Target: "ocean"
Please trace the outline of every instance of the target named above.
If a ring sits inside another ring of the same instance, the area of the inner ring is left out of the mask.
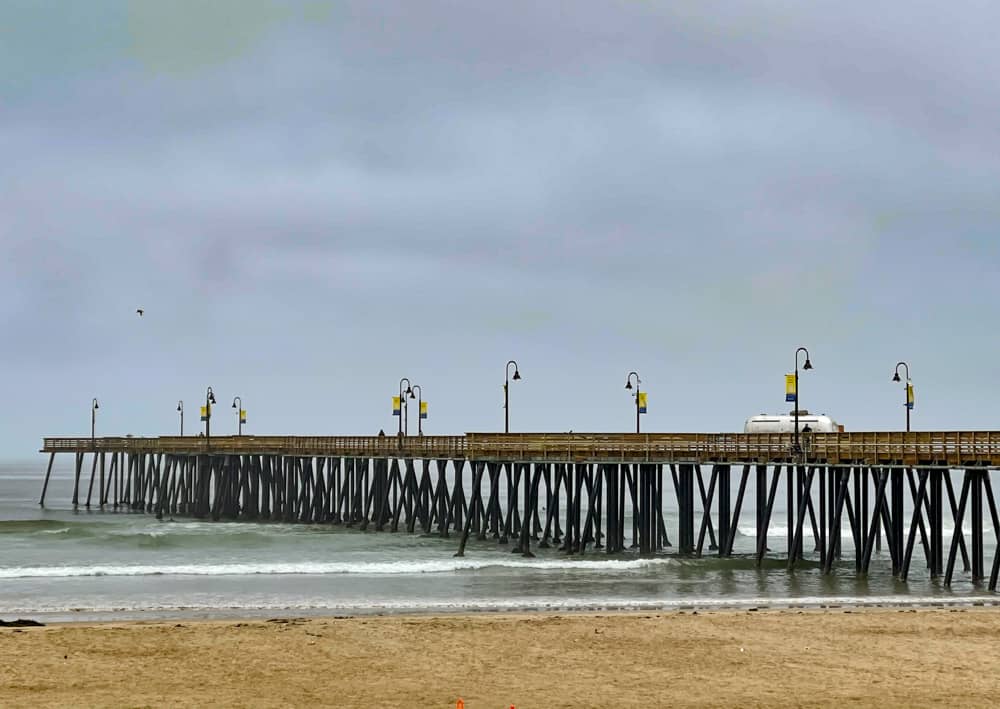
[[[887,551],[875,555],[868,577],[855,576],[851,547],[845,538],[845,556],[829,577],[821,574],[806,537],[806,559],[791,573],[777,556],[756,567],[754,551],[752,494],[744,508],[732,559],[663,556],[641,557],[632,552],[610,555],[599,549],[570,557],[556,549],[533,549],[537,558],[527,559],[494,542],[471,539],[464,557],[455,558],[459,538],[365,531],[338,526],[156,519],[154,515],[127,511],[72,510],[72,460],[56,462],[44,510],[37,505],[46,461],[0,462],[0,618],[27,617],[50,621],[288,616],[292,615],[504,611],[653,610],[685,608],[962,603],[993,603],[1000,599],[958,572],[950,590],[929,575],[918,546],[907,584],[893,578]],[[783,554],[787,526],[783,508],[775,508],[768,546]],[[665,518],[672,541],[676,540],[676,517]],[[991,541],[986,548],[988,566],[995,551]]]

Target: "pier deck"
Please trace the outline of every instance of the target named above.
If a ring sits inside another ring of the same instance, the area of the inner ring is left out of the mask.
[[[193,436],[75,438],[45,438],[41,453],[98,452],[194,455],[198,454],[356,456],[515,461],[521,462],[722,463],[778,464],[793,461],[793,434],[737,434],[671,433],[625,434],[593,433],[568,434],[546,433],[514,434],[470,433],[460,436],[214,436],[209,439]],[[1000,468],[1000,432],[910,432],[815,433],[801,434],[802,460],[817,464],[838,465],[846,464]]]

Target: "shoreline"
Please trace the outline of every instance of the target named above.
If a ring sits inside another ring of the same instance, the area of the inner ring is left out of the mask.
[[[156,609],[74,609],[35,611],[20,609],[0,612],[0,620],[31,619],[50,625],[119,623],[138,622],[149,623],[183,621],[257,621],[277,617],[291,617],[311,619],[346,618],[374,618],[485,616],[526,616],[569,615],[709,612],[775,612],[857,610],[934,610],[986,608],[1000,607],[1000,594],[947,598],[921,597],[910,600],[900,597],[774,599],[770,598],[698,600],[605,603],[595,602],[539,604],[523,603],[462,603],[449,602],[433,605],[402,604],[397,605],[298,607],[291,606],[219,607],[179,607]]]
[[[168,621],[122,621],[66,623],[38,628],[0,628],[0,705],[162,705],[279,706],[300,705],[453,707],[460,696],[469,709],[482,706],[704,706],[858,705],[989,706],[1000,687],[993,660],[1000,655],[1000,612],[991,608],[870,608],[607,612],[416,615]]]
[[[368,621],[375,620],[394,621],[461,620],[485,619],[492,620],[539,620],[553,618],[660,618],[670,616],[693,616],[697,617],[754,615],[759,616],[848,614],[933,613],[996,613],[1000,623],[1000,599],[993,603],[899,604],[835,604],[818,606],[796,605],[782,605],[742,607],[696,607],[624,609],[514,610],[495,611],[491,610],[442,612],[435,610],[417,611],[357,613],[353,612],[327,612],[319,614],[304,614],[293,609],[288,612],[277,611],[251,617],[243,615],[194,617],[125,619],[115,618],[92,620],[57,620],[34,627],[45,628],[79,627],[96,628],[111,626],[175,626],[179,622],[189,625],[222,625],[250,623],[309,623],[337,621]]]

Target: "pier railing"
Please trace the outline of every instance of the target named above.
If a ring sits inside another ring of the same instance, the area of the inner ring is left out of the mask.
[[[195,436],[71,438],[45,438],[42,452],[107,452],[197,454],[203,453],[226,454],[324,455],[350,457],[386,457],[403,454],[408,457],[433,456],[447,458],[466,458],[466,439],[462,436],[428,436],[403,438],[386,436],[244,436],[214,436],[207,438]]]
[[[652,433],[648,434],[467,434],[469,451],[478,459],[517,459],[547,461],[566,460],[592,461],[726,463],[772,463],[796,460],[793,434],[686,434]],[[835,465],[863,464],[870,465],[935,465],[945,467],[991,467],[1000,464],[1000,432],[859,432],[855,433],[807,433],[800,436],[801,459]]]
[[[197,436],[69,438],[45,437],[42,452],[110,452],[192,454],[270,454],[357,457],[392,457],[555,462],[670,462],[767,464],[794,461],[833,465],[891,465],[961,467],[1000,467],[1000,431],[965,431],[961,432],[885,432],[807,433],[800,436],[800,453],[795,453],[792,434],[726,434],[682,433],[620,434],[598,433],[537,433],[515,434],[471,433],[461,436],[214,436],[209,439]]]

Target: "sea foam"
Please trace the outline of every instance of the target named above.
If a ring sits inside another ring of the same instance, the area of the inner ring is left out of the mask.
[[[0,569],[0,579],[105,576],[144,576],[161,575],[184,576],[283,575],[318,575],[341,574],[391,575],[428,574],[481,570],[493,568],[509,568],[551,572],[579,570],[591,572],[606,571],[610,572],[635,571],[675,563],[673,559],[657,558],[618,560],[552,560],[478,559],[451,558],[438,560],[375,562],[304,562],[188,564],[61,566],[12,567]]]

